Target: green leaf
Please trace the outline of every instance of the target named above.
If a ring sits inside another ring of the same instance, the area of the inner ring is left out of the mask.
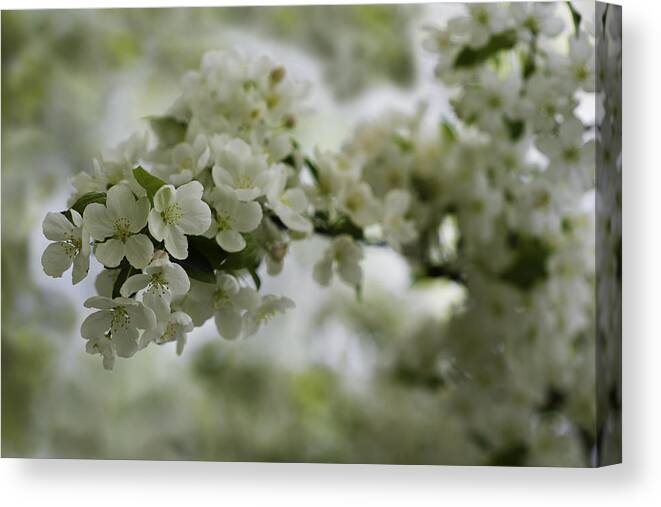
[[[227,258],[222,265],[223,268],[231,271],[244,269],[249,270],[256,270],[262,261],[263,255],[263,250],[252,234],[248,234],[244,236],[246,242],[246,246],[242,251],[234,253],[226,253]]]
[[[226,259],[228,254],[222,250],[214,240],[201,236],[188,236],[188,257],[182,260],[174,259],[172,261],[181,265],[190,277],[196,280],[208,283],[215,283],[215,275],[214,270],[219,269]]]
[[[441,131],[443,140],[450,143],[453,143],[457,141],[457,134],[455,129],[453,125],[447,120],[443,120],[441,124]]]
[[[150,127],[159,140],[159,145],[162,147],[170,147],[175,145],[184,141],[187,129],[187,123],[168,116],[156,116],[147,118],[150,124]]]
[[[77,212],[82,215],[85,208],[90,204],[95,203],[106,204],[106,192],[89,192],[80,197],[74,204],[71,208]]]
[[[516,442],[504,448],[495,451],[488,459],[486,464],[490,466],[524,466],[530,453],[528,446],[523,442]]]
[[[154,176],[140,166],[133,170],[133,173],[137,181],[146,191],[149,198],[152,203],[155,194],[162,186],[166,185],[166,182]]]
[[[254,283],[257,290],[259,290],[261,286],[261,279],[255,269],[249,269],[248,271]]]
[[[316,182],[318,183],[320,177],[318,168],[316,165],[310,158],[306,157],[304,160],[304,162],[307,166]]]
[[[575,9],[570,0],[566,2],[566,3],[570,11],[575,32],[576,37],[578,37],[580,33],[580,24],[582,19],[582,15]]]
[[[112,296],[113,298],[120,297],[120,290],[125,281],[137,271],[125,258],[120,265],[120,272],[113,286]]]
[[[515,251],[515,258],[512,264],[501,275],[501,279],[513,285],[522,290],[529,290],[547,277],[547,262],[551,252],[550,248],[545,242],[538,238],[523,236],[513,233],[508,236],[508,242],[511,249]]]
[[[525,129],[525,122],[521,120],[513,120],[508,118],[504,118],[504,121],[508,130],[511,141],[518,141],[524,133]]]
[[[201,256],[206,259],[211,266],[217,269],[221,266],[226,259],[228,255],[218,244],[215,240],[201,236],[188,236],[189,252],[193,251],[196,254]]]
[[[469,46],[464,47],[459,53],[456,58],[454,64],[455,69],[472,67],[478,65],[495,56],[501,51],[510,49],[514,47],[518,39],[517,34],[515,30],[510,29],[493,35],[485,45],[477,48],[473,48]]]

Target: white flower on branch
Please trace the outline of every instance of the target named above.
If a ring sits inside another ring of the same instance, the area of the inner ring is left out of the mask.
[[[127,185],[120,184],[114,186],[108,190],[105,206],[99,203],[89,204],[85,209],[83,216],[85,226],[96,241],[95,255],[99,261],[107,267],[117,267],[125,256],[133,267],[140,269],[144,268],[151,260],[153,253],[153,244],[147,235],[140,232],[146,225],[150,207],[149,201],[147,197],[136,199],[133,193]]]
[[[236,138],[229,141],[217,152],[215,164],[212,171],[214,183],[219,187],[227,187],[233,190],[240,201],[251,201],[263,195],[269,183],[271,174],[268,170],[266,156],[262,154],[254,154],[249,145],[240,139]]]
[[[160,322],[169,317],[171,301],[174,297],[186,295],[190,288],[190,282],[187,274],[183,268],[178,264],[170,262],[167,254],[159,251],[150,265],[145,268],[143,273],[134,275],[128,278],[121,287],[120,292],[123,297],[129,297],[138,292],[144,290],[142,300],[145,305],[152,309]]]
[[[81,333],[82,337],[91,341],[87,348],[88,352],[101,354],[104,359],[104,366],[108,369],[112,368],[114,354],[121,357],[131,357],[138,349],[139,330],[146,330],[153,329],[156,325],[156,318],[152,310],[135,300],[121,297],[113,299],[101,296],[94,296],[85,301],[84,306],[88,308],[94,308],[100,310],[88,316],[81,325]]]
[[[396,250],[401,249],[401,246],[411,242],[417,238],[417,233],[413,221],[407,219],[406,215],[409,210],[411,199],[410,193],[402,190],[391,190],[386,196],[384,204],[383,230],[386,241]]]
[[[328,286],[332,278],[333,266],[337,274],[344,282],[353,287],[360,287],[362,282],[362,270],[360,263],[363,258],[363,251],[349,235],[341,235],[334,239],[325,251],[322,257],[314,266],[313,277],[321,286]]]
[[[210,197],[213,203],[215,214],[215,219],[211,226],[210,234],[214,235],[219,246],[228,252],[238,252],[245,248],[246,242],[241,233],[253,232],[260,224],[263,214],[261,206],[258,202],[241,202],[235,192],[226,187],[218,187],[213,190]]]
[[[185,259],[188,255],[188,242],[186,235],[201,235],[211,226],[211,211],[208,205],[202,201],[203,187],[198,181],[192,181],[176,189],[171,185],[163,185],[154,196],[154,208],[149,214],[148,220],[150,233],[157,241],[164,241],[165,247],[170,254],[177,259]]]
[[[302,189],[298,187],[287,188],[288,171],[286,166],[282,164],[278,164],[271,169],[273,176],[266,193],[269,206],[287,228],[297,232],[309,234],[312,230],[312,223],[302,215],[306,210],[308,206],[308,201],[307,197]]]
[[[165,318],[160,320],[155,328],[144,332],[141,337],[139,343],[139,348],[142,349],[146,347],[152,342],[159,344],[167,343],[172,341],[176,342],[176,351],[177,355],[181,355],[186,342],[187,335],[194,327],[191,317],[185,313],[180,311],[176,311],[168,314]]]
[[[86,277],[89,270],[89,259],[90,251],[89,234],[83,226],[83,220],[79,213],[72,209],[70,213],[72,222],[61,213],[48,213],[43,223],[43,233],[46,238],[54,242],[47,247],[42,255],[41,262],[44,270],[47,275],[58,278],[73,265],[72,278],[73,284],[77,284]]]

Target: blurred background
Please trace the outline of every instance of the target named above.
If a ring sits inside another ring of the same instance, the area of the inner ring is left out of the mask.
[[[95,268],[85,281],[73,288],[67,275],[55,280],[43,274],[39,259],[47,242],[40,232],[45,212],[63,208],[70,191],[69,176],[91,167],[94,156],[146,126],[145,117],[163,112],[178,94],[180,74],[199,65],[201,54],[210,49],[236,47],[247,53],[267,54],[297,77],[311,82],[310,111],[295,132],[305,150],[339,147],[359,121],[375,118],[388,107],[412,111],[418,101],[432,98],[429,108],[439,113],[449,110],[447,94],[433,76],[434,58],[421,50],[424,23],[441,24],[461,7],[446,5],[239,8],[136,9],[2,12],[2,456],[40,457],[450,464],[529,464],[585,464],[583,452],[570,437],[541,434],[541,453],[531,457],[520,444],[499,448],[468,432],[460,413],[467,409],[447,399],[443,377],[436,376],[437,330],[466,297],[462,288],[448,281],[412,285],[408,265],[396,254],[381,248],[366,250],[364,294],[358,302],[352,290],[337,283],[321,290],[312,279],[312,267],[325,246],[323,239],[296,243],[279,277],[262,276],[264,292],[286,295],[296,301],[296,309],[274,320],[254,337],[240,342],[222,342],[211,321],[190,335],[184,355],[177,358],[173,346],[151,347],[129,361],[117,361],[113,372],[103,371],[98,357],[86,355],[78,329],[84,317],[82,302],[94,293]],[[451,377],[452,364],[443,365]]]
[[[411,291],[407,264],[390,251],[368,251],[365,291],[360,306],[351,290],[336,283],[329,291],[317,287],[310,273],[325,244],[320,240],[297,245],[278,278],[264,277],[264,292],[289,295],[298,306],[247,341],[228,343],[218,338],[212,322],[195,331],[183,356],[178,358],[173,347],[152,347],[130,361],[118,361],[113,372],[104,372],[97,357],[86,355],[78,327],[85,316],[81,302],[94,293],[94,274],[73,289],[67,276],[53,280],[42,273],[39,258],[47,241],[41,236],[41,222],[47,211],[62,208],[70,191],[69,176],[90,166],[92,158],[146,125],[142,118],[164,111],[178,94],[179,76],[186,70],[197,67],[204,51],[232,46],[269,55],[297,77],[312,82],[311,111],[296,133],[306,149],[338,147],[359,119],[368,119],[383,111],[383,105],[411,107],[432,88],[442,109],[447,102],[432,79],[433,59],[420,51],[421,22],[433,12],[433,6],[413,6],[139,9],[2,12],[2,437],[2,456],[222,460],[438,463],[469,463],[476,458],[454,435],[462,430],[445,421],[436,386],[420,384],[392,366],[405,344],[421,325],[432,326],[463,298],[461,288],[447,283]],[[436,21],[455,12],[447,6]]]

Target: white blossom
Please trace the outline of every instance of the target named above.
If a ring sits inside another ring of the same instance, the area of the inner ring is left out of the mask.
[[[215,219],[211,227],[211,233],[215,238],[219,246],[228,252],[238,252],[245,248],[246,242],[241,233],[248,233],[254,231],[259,225],[262,219],[262,209],[259,203],[253,201],[249,202],[241,202],[234,191],[225,187],[218,187],[212,192],[211,197],[215,212]]]
[[[274,173],[267,191],[267,198],[269,206],[282,222],[290,229],[297,232],[306,233],[310,233],[312,229],[312,225],[308,219],[303,216],[308,206],[308,200],[303,190],[297,187],[287,188],[287,167],[279,163],[270,170]]]
[[[212,173],[215,184],[219,187],[227,187],[233,189],[239,201],[251,201],[264,194],[270,181],[271,174],[268,170],[266,155],[262,154],[253,154],[250,146],[240,139],[236,138],[229,141],[216,155],[216,163],[213,167]]]
[[[328,286],[331,280],[334,267],[337,274],[343,281],[353,287],[360,287],[362,282],[362,270],[360,263],[363,258],[363,251],[349,235],[341,235],[334,239],[324,252],[323,257],[314,265],[314,278],[321,286]]]
[[[295,307],[294,303],[290,298],[268,294],[260,298],[258,294],[254,293],[258,297],[248,297],[244,294],[242,299],[243,304],[248,307],[248,311],[244,314],[243,321],[243,336],[248,337],[253,335],[258,331],[261,326],[266,324],[277,315],[286,312],[287,310]]]
[[[406,218],[411,202],[411,196],[408,192],[401,190],[392,190],[386,196],[384,205],[383,228],[385,239],[394,249],[399,250],[401,246],[411,242],[417,237],[417,233],[414,223]]]
[[[176,189],[171,185],[163,185],[154,196],[154,208],[149,214],[148,220],[150,233],[159,241],[164,241],[166,250],[174,257],[178,259],[185,259],[188,254],[188,241],[185,234],[199,235],[204,233],[209,227],[211,223],[211,212],[208,205],[202,201],[203,187],[198,181],[192,181]]]
[[[84,225],[96,242],[95,249],[95,255],[98,260],[107,267],[117,267],[125,256],[130,264],[136,268],[141,269],[147,265],[153,256],[153,244],[147,235],[141,232],[146,225],[150,206],[149,201],[146,197],[136,198],[128,186],[119,183],[108,190],[105,206],[99,203],[89,204],[85,209],[83,216]]]
[[[99,352],[104,358],[104,366],[111,369],[113,353],[121,357],[131,357],[138,349],[139,330],[146,330],[153,329],[156,325],[156,318],[152,310],[135,300],[121,297],[113,299],[101,296],[95,296],[86,300],[84,304],[85,308],[94,308],[100,310],[88,316],[81,325],[81,334],[84,339],[93,340],[88,346],[88,352],[92,353]]]
[[[178,264],[170,262],[167,255],[159,251],[152,262],[144,269],[143,273],[134,275],[128,278],[121,287],[120,292],[123,297],[129,297],[138,292],[144,290],[142,300],[145,305],[153,310],[160,323],[170,314],[170,306],[174,297],[186,295],[190,288],[190,281],[184,269]]]
[[[61,213],[48,213],[43,222],[43,233],[45,237],[53,242],[45,249],[41,259],[42,267],[47,275],[58,278],[73,265],[72,276],[73,284],[77,284],[86,277],[89,270],[89,261],[90,249],[89,234],[83,226],[83,220],[79,213],[70,209],[71,221]]]
[[[180,311],[176,311],[168,314],[165,318],[159,320],[155,328],[144,332],[140,338],[139,345],[141,349],[146,347],[152,342],[159,344],[167,343],[172,341],[176,342],[176,353],[180,356],[186,343],[187,334],[193,330],[194,326],[191,317],[185,313]]]

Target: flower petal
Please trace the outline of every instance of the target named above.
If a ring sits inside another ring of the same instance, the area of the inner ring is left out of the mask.
[[[312,225],[307,219],[290,208],[278,202],[272,203],[273,210],[286,226],[290,229],[298,232],[309,233],[312,231]]]
[[[148,197],[139,198],[133,207],[126,213],[130,223],[129,230],[134,233],[136,233],[143,229],[147,224],[148,216],[150,212],[150,203]]]
[[[174,186],[170,185],[164,185],[158,190],[154,196],[153,203],[154,201],[154,209],[159,212],[163,211],[175,201],[175,197],[176,193]]]
[[[173,227],[168,227],[164,240],[167,251],[174,257],[181,260],[187,258],[188,254],[188,242],[186,237],[183,232]]]
[[[216,326],[220,335],[227,340],[234,340],[240,335],[243,321],[241,314],[236,309],[222,309],[216,313],[214,317]]]
[[[160,212],[154,209],[149,213],[148,218],[149,231],[155,239],[159,241],[163,241],[165,234],[166,229],[166,225],[164,221]]]
[[[120,273],[120,269],[104,269],[97,277],[95,283],[95,287],[99,295],[108,297],[108,298],[112,297],[112,292],[116,281]]]
[[[208,229],[211,223],[211,211],[208,205],[199,199],[187,199],[178,202],[181,208],[182,216],[177,225],[187,234],[197,235],[202,234]]]
[[[44,219],[42,227],[44,236],[51,241],[62,241],[74,238],[74,226],[62,213],[56,212],[49,212]]]
[[[192,181],[184,185],[183,185],[176,189],[176,201],[179,202],[186,200],[201,200],[204,190],[204,188],[200,182],[196,181]]]
[[[178,296],[186,294],[190,289],[190,280],[185,270],[178,264],[173,263],[163,268],[164,272],[169,288],[173,295]]]
[[[324,286],[328,286],[332,277],[332,257],[326,255],[314,265],[313,273],[313,277],[320,285]]]
[[[139,269],[145,268],[149,263],[153,257],[154,249],[152,242],[145,234],[138,234],[129,237],[125,244],[126,255],[127,259],[132,266]]]
[[[117,303],[110,297],[100,296],[94,296],[87,299],[84,303],[84,307],[89,308],[106,309],[110,309],[116,307]]]
[[[246,245],[245,240],[241,234],[235,231],[229,230],[227,231],[220,231],[216,236],[216,240],[219,246],[224,250],[228,252],[238,252],[244,249]]]
[[[257,228],[261,221],[263,214],[262,209],[260,204],[256,202],[249,202],[245,203],[239,203],[234,215],[234,228],[240,232],[250,232]]]
[[[145,306],[152,310],[158,322],[165,322],[169,317],[171,308],[170,307],[170,297],[147,292],[143,297],[143,302]]]
[[[96,244],[95,254],[96,258],[106,267],[117,267],[125,255],[126,250],[124,242],[114,238],[112,238],[103,243]]]
[[[72,282],[75,285],[84,279],[87,275],[89,271],[89,255],[85,255],[84,253],[79,253],[73,260]]]
[[[106,207],[116,216],[129,216],[135,206],[135,196],[128,186],[123,184],[117,184],[110,188],[107,193],[106,202]]]
[[[402,190],[392,190],[386,195],[385,202],[385,212],[390,216],[403,216],[409,208],[411,195],[407,192]]]
[[[214,165],[212,169],[212,177],[214,182],[216,186],[220,187],[225,186],[233,186],[233,178],[229,171],[220,165]]]
[[[123,327],[113,330],[112,337],[116,352],[118,356],[126,358],[131,357],[137,352],[138,348],[137,342],[139,334],[138,330],[132,327]]]
[[[113,235],[114,231],[112,218],[108,212],[106,207],[99,203],[91,203],[85,209],[83,215],[83,220],[86,228],[94,239],[98,241],[101,241]]]
[[[360,286],[362,279],[362,269],[360,265],[356,263],[352,262],[342,262],[337,264],[337,271],[339,276],[343,280],[348,284],[352,286]]]
[[[134,327],[147,330],[155,328],[157,323],[155,314],[151,309],[142,304],[135,304],[131,305],[127,305],[124,307],[130,318],[130,324]]]
[[[120,290],[121,295],[128,298],[133,294],[145,288],[148,284],[149,276],[144,274],[137,274],[130,277],[125,281]]]
[[[305,211],[308,205],[308,200],[305,194],[301,188],[291,188],[284,193],[282,197],[282,202],[295,211],[301,213]]]
[[[45,250],[42,255],[41,261],[44,272],[49,276],[57,278],[61,277],[64,272],[72,265],[72,258],[67,254],[67,250],[64,243],[59,242],[57,243],[51,243]]]
[[[247,188],[235,189],[235,194],[238,200],[245,202],[251,201],[257,198],[263,193],[261,189],[256,187],[251,188]]]
[[[83,338],[90,339],[102,337],[109,329],[112,321],[112,312],[108,310],[102,310],[93,313],[84,320],[81,326],[81,335]]]

